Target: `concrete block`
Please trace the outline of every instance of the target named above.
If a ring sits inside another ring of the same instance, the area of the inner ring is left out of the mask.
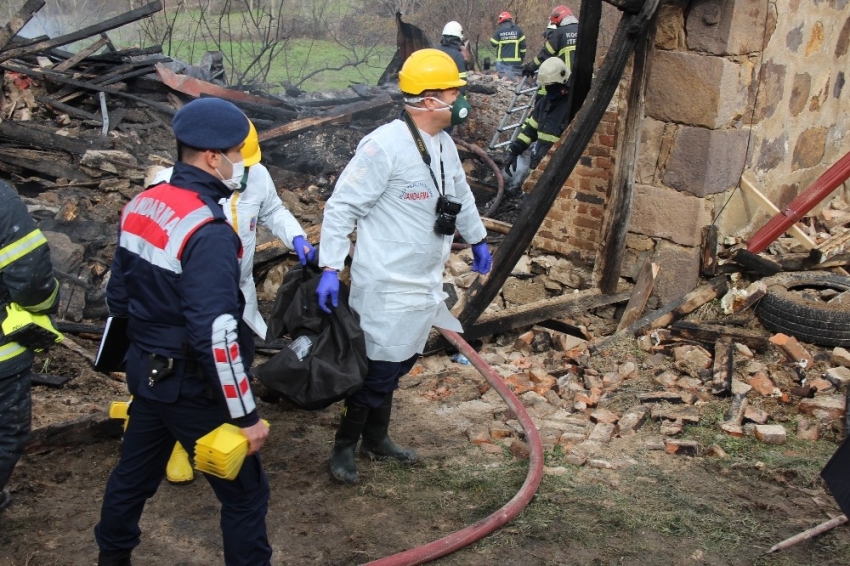
[[[824,423],[843,418],[846,410],[846,401],[844,395],[832,395],[830,396],[822,396],[811,399],[802,399],[799,404],[798,409],[799,413],[812,416]]]
[[[679,128],[663,178],[665,184],[678,190],[701,197],[726,191],[736,185],[744,168],[747,140],[747,133],[739,130],[713,130],[684,126]]]
[[[662,121],[701,126],[712,129],[730,125],[745,112],[746,102],[739,80],[740,65],[724,58],[686,52],[656,51],[653,57],[652,69],[647,86],[646,105],[646,116]]]
[[[753,33],[764,26],[767,5],[759,0],[736,0],[732,5],[721,0],[698,0],[690,4],[686,22],[687,42],[689,49],[706,52],[716,55],[741,55],[762,50],[762,33]]]
[[[681,245],[696,246],[700,244],[702,227],[711,223],[712,218],[711,207],[706,200],[673,189],[636,184],[632,212],[629,228],[631,232],[667,239]]]

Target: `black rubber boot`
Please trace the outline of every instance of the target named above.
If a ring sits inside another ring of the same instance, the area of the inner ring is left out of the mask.
[[[98,558],[97,566],[132,566],[131,561],[131,551],[107,552],[100,551]]]
[[[350,405],[346,402],[342,411],[339,427],[335,437],[334,446],[330,456],[329,468],[331,476],[336,480],[345,484],[354,484],[359,482],[359,475],[355,461],[355,450],[370,411],[369,407],[363,407],[355,405]]]
[[[391,459],[407,465],[412,465],[418,463],[418,456],[413,450],[401,448],[394,443],[388,436],[388,430],[392,409],[393,393],[389,393],[380,406],[369,411],[362,433],[363,441],[361,445],[361,452],[374,460],[384,460]]]

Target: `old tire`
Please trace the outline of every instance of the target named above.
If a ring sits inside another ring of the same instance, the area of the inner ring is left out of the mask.
[[[763,325],[771,331],[784,333],[807,343],[828,346],[850,346],[850,305],[830,304],[811,296],[807,297],[802,294],[803,289],[833,289],[841,292],[850,290],[850,277],[837,275],[827,272],[793,272],[780,274],[764,279],[768,291],[758,304],[756,313]]]

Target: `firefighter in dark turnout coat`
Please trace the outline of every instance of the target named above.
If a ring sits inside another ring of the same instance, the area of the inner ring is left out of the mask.
[[[107,301],[112,315],[129,316],[128,333],[131,344],[126,356],[127,382],[133,398],[119,463],[110,476],[95,534],[100,550],[99,565],[128,565],[132,549],[140,543],[139,520],[146,500],[153,496],[162,480],[175,440],[193,454],[196,440],[228,421],[241,429],[249,444],[248,454],[237,477],[232,482],[205,474],[221,504],[224,558],[227,565],[269,565],[272,551],[267,539],[265,520],[270,490],[258,453],[268,434],[268,427],[259,419],[246,370],[251,364],[250,331],[241,321],[244,302],[239,290],[241,242],[218,204],[240,186],[244,165],[240,150],[249,129],[247,117],[231,103],[211,97],[192,101],[177,112],[172,123],[179,157],[169,184],[160,184],[137,195],[122,210],[118,244],[107,289]]]
[[[571,73],[575,63],[575,51],[577,46],[578,28],[578,21],[573,15],[570,9],[562,4],[554,8],[549,21],[558,27],[548,35],[540,52],[534,59],[523,67],[523,75],[532,77],[544,61],[555,56],[562,59]]]
[[[58,307],[58,283],[54,277],[46,237],[36,226],[14,188],[4,181],[0,181],[0,320],[5,320],[7,307],[13,302],[28,312],[39,314],[54,313]],[[3,336],[0,331],[0,510],[9,504],[9,493],[5,486],[23,452],[24,445],[29,435],[31,418],[31,400],[30,379],[33,356],[32,350]]]
[[[498,18],[498,27],[489,41],[496,51],[495,63],[497,71],[501,73],[516,74],[520,71],[526,52],[526,39],[523,30],[513,22],[512,15],[508,12],[502,12]]]
[[[525,120],[517,137],[509,146],[509,153],[505,162],[505,170],[510,176],[514,173],[518,156],[528,149],[535,142],[529,166],[532,170],[536,167],[552,146],[558,140],[568,124],[569,103],[569,88],[567,84],[570,74],[563,61],[557,58],[551,58],[543,63],[538,73],[538,85],[545,90],[545,94],[537,99],[531,115]]]

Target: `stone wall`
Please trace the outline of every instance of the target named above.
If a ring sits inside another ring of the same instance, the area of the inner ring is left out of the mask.
[[[700,228],[716,220],[722,236],[748,237],[770,217],[736,187],[743,172],[778,206],[784,206],[850,149],[848,95],[844,88],[850,21],[847,0],[806,3],[804,9],[798,0],[783,0],[770,4],[762,0],[698,0],[680,5],[666,5],[661,8],[648,85],[627,254],[621,275],[631,277],[647,257],[662,266],[654,295],[663,303],[692,288],[698,278]]]

